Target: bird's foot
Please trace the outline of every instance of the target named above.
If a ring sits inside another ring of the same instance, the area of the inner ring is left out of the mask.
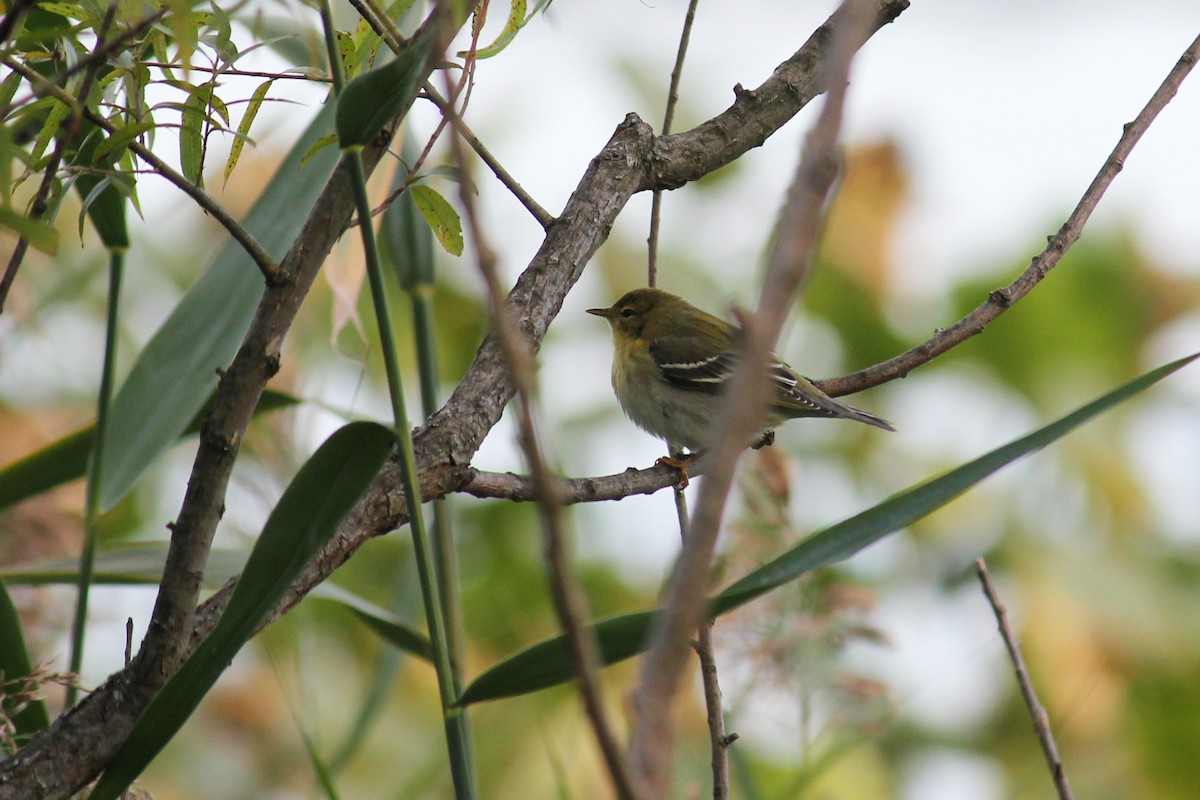
[[[774,429],[769,429],[764,431],[758,439],[751,445],[751,449],[756,450],[773,445],[775,438],[775,433]]]
[[[685,489],[689,484],[689,478],[687,473],[687,469],[696,462],[701,454],[697,452],[686,455],[672,456],[664,456],[657,459],[654,465],[666,465],[676,469],[680,472],[680,480],[676,488],[680,490]]]

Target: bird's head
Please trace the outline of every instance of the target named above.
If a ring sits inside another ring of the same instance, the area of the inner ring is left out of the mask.
[[[681,298],[661,290],[650,288],[639,288],[626,293],[610,307],[588,309],[587,313],[606,318],[615,333],[637,339],[651,338],[666,326],[671,317],[671,312],[687,304]]]

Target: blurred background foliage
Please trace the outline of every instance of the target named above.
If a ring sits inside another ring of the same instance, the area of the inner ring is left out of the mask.
[[[985,555],[1009,604],[1078,797],[1191,798],[1200,782],[1200,668],[1197,479],[1197,382],[1161,386],[854,559],[759,600],[718,623],[716,637],[733,745],[736,798],[1051,798],[1052,786],[971,564]],[[909,377],[859,399],[901,429],[892,437],[858,426],[806,423],[746,459],[718,565],[727,583],[819,528],[1034,427],[1162,361],[1166,346],[1196,326],[1196,277],[1158,266],[1129,222],[1092,228],[1039,289],[977,337]],[[340,797],[444,798],[451,795],[433,671],[427,663],[396,653],[338,605],[310,597],[246,651],[142,782],[157,798],[299,798],[323,796],[306,743],[334,772]],[[815,378],[863,367],[889,357],[963,315],[1024,268],[1062,216],[1046,217],[997,262],[977,264],[933,291],[914,293],[892,247],[912,196],[912,169],[897,139],[855,141],[817,265],[778,350]],[[339,244],[289,338],[276,388],[300,397],[301,406],[257,419],[236,471],[217,545],[244,552],[300,461],[342,416],[386,416],[378,347],[355,321],[369,316],[354,243]],[[65,244],[56,257],[30,256],[0,323],[0,465],[9,463],[89,421],[103,320],[105,255],[89,233],[74,247],[71,198],[58,217]],[[468,676],[559,630],[546,591],[539,528],[533,507],[453,496],[446,504],[460,551]],[[608,786],[572,687],[472,707],[471,721],[483,797],[608,797]],[[582,476],[650,464],[658,447],[623,420],[607,389],[607,332],[569,305],[551,331],[541,362],[550,441],[565,472]],[[597,617],[653,605],[676,544],[671,499],[662,493],[570,512],[583,582]],[[173,199],[170,235],[137,230],[120,345],[124,367],[198,273],[215,236],[211,221]],[[0,562],[15,565],[78,552],[83,487],[73,484],[6,509],[0,517]],[[466,369],[485,328],[483,293],[469,261],[440,255],[435,307],[443,398]],[[393,534],[367,545],[332,580],[419,627],[422,619],[409,538]],[[185,441],[104,519],[104,544],[165,539],[164,525],[177,511],[194,447]],[[753,297],[757,267],[738,267],[668,232],[661,256],[662,284],[715,311]],[[120,665],[126,615],[143,625],[153,594],[149,588],[99,588],[95,594],[84,684],[91,687]],[[643,280],[644,214],[631,206],[578,290],[580,308],[602,304]],[[73,598],[67,586],[13,587],[35,659],[61,668]],[[708,793],[708,744],[698,688],[681,708],[677,798]],[[739,163],[667,199],[667,217],[719,214],[731,185],[753,179]],[[275,146],[246,152],[221,200],[241,210],[278,158]],[[667,76],[626,61],[613,71],[629,95],[658,102]],[[510,429],[502,422],[477,460],[482,469],[518,467]],[[622,712],[637,662],[604,671],[610,706]],[[496,236],[508,269],[518,269],[531,255]],[[392,316],[399,332],[410,330],[410,306],[397,290]],[[747,236],[764,250],[766,223]],[[682,120],[703,118],[685,103]]]

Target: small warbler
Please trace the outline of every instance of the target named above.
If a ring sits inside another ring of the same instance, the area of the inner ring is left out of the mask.
[[[624,413],[642,429],[665,440],[672,455],[680,455],[685,447],[694,455],[709,445],[710,429],[718,410],[719,396],[731,378],[737,359],[740,333],[736,327],[693,306],[678,296],[651,287],[628,292],[610,307],[587,309],[588,313],[605,318],[611,327],[614,345],[612,385]],[[771,386],[767,430],[787,419],[802,417],[842,418],[858,421],[891,431],[891,423],[829,397],[783,362],[773,358],[768,369]],[[690,461],[680,462],[674,459],[660,459],[679,468]]]

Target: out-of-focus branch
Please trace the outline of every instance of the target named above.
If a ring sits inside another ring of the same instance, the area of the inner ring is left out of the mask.
[[[822,72],[828,76],[829,87],[820,117],[805,141],[804,152],[777,230],[776,243],[756,314],[741,320],[744,337],[741,359],[730,382],[732,390],[722,398],[709,449],[711,468],[701,489],[688,536],[672,575],[663,610],[653,629],[649,651],[643,661],[639,683],[632,696],[633,724],[630,751],[638,777],[657,796],[668,795],[673,737],[671,712],[687,660],[689,638],[703,620],[711,562],[725,506],[740,453],[766,416],[766,365],[771,346],[777,338],[793,296],[809,266],[817,244],[825,202],[836,176],[836,142],[840,128],[850,59],[864,40],[871,13],[865,0],[849,0],[839,9],[827,63]]]

